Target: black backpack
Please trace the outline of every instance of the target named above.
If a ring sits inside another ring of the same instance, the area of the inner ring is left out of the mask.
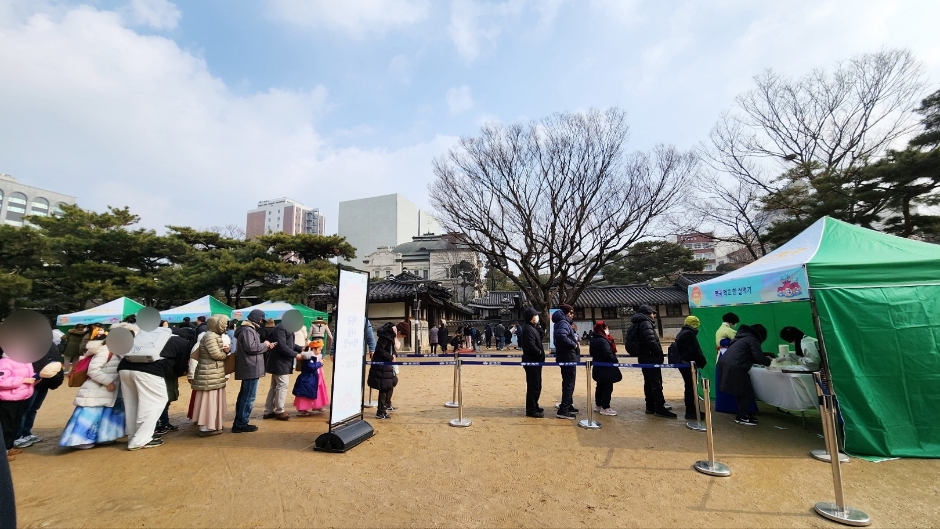
[[[625,348],[630,356],[638,357],[642,351],[642,347],[638,338],[639,330],[638,324],[634,323],[627,330],[625,338]]]
[[[677,346],[677,342],[674,341],[667,349],[667,359],[668,363],[673,364],[678,364],[682,363]]]

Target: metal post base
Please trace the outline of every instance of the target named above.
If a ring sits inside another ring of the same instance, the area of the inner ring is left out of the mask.
[[[831,463],[831,458],[829,453],[825,450],[821,449],[813,450],[809,453],[813,458],[826,463]],[[840,452],[839,457],[839,461],[842,463],[846,463],[850,462],[849,456]]]
[[[847,525],[854,526],[865,526],[870,525],[871,521],[870,517],[865,513],[845,505],[845,510],[839,508],[837,504],[829,502],[817,502],[814,507],[815,511],[820,515],[830,520]]]
[[[449,401],[444,404],[444,406],[447,408],[457,408],[459,407],[459,403],[451,401]]]
[[[363,407],[368,408],[373,408],[377,407],[377,401],[368,401],[363,403]]]
[[[705,423],[701,421],[687,422],[687,428],[694,431],[699,431],[704,432],[708,430]]]
[[[585,419],[578,422],[578,426],[582,428],[589,429],[601,429],[602,425],[595,421],[590,421]]]
[[[470,419],[454,419],[449,422],[450,426],[455,427],[469,427],[472,423]]]
[[[726,477],[731,475],[731,469],[727,466],[720,462],[698,461],[692,466],[695,470],[707,475],[719,477]]]

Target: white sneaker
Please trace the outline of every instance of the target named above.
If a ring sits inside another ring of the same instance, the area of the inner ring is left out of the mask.
[[[43,441],[44,439],[45,438],[34,435],[30,435],[31,440],[32,438],[33,443],[37,443]]]
[[[601,408],[599,406],[595,405],[593,407],[594,412],[598,412],[598,414],[601,410]]]
[[[602,415],[611,416],[616,416],[617,412],[609,408],[604,408],[606,409],[602,409],[598,412]]]
[[[32,440],[31,436],[26,436],[18,438],[14,442],[14,448],[23,448],[31,446],[35,441]]]

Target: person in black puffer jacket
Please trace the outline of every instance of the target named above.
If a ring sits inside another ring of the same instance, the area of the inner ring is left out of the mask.
[[[664,359],[661,343],[653,325],[656,312],[648,305],[642,305],[631,319],[631,323],[637,326],[636,337],[639,344],[638,364],[662,364]],[[661,370],[660,368],[641,368],[644,380],[644,392],[646,404],[646,413],[665,418],[677,418],[676,414],[672,413],[665,403]]]
[[[574,314],[574,308],[566,304],[561,304],[558,311],[551,316],[554,326],[553,336],[556,353],[556,363],[571,363],[580,361],[578,337],[571,325]],[[576,377],[576,366],[560,366],[562,381],[562,399],[556,417],[566,419],[575,419],[578,411],[573,405],[573,395]]]
[[[678,352],[678,359],[680,363],[694,363],[697,369],[703,369],[708,363],[702,351],[697,336],[701,321],[695,316],[688,316],[685,320],[684,325],[675,338],[675,345]],[[691,367],[689,368],[678,368],[684,380],[685,418],[692,420],[704,420],[704,414],[696,418],[696,402],[693,387],[694,382]]]
[[[736,423],[746,425],[757,425],[757,420],[749,412],[750,401],[755,398],[749,372],[753,364],[770,365],[772,356],[761,350],[761,344],[767,339],[767,332],[764,326],[757,324],[752,325],[741,325],[734,339],[716,365],[717,376],[720,380],[719,390],[737,397],[738,409]]]
[[[609,407],[613,390],[613,384],[622,380],[622,374],[618,367],[601,366],[592,368],[592,378],[596,382],[595,395],[595,410],[604,415],[614,416],[616,412]],[[619,363],[616,354],[616,346],[613,339],[610,335],[608,326],[603,320],[599,320],[594,327],[589,349],[593,362],[611,363],[615,364]]]
[[[524,320],[519,335],[519,344],[522,350],[522,362],[544,363],[545,355],[543,343],[543,330],[539,324],[539,313],[533,308],[527,307],[524,312]],[[544,410],[538,404],[542,386],[542,366],[523,366],[526,376],[526,416],[536,418],[544,418]]]
[[[367,380],[368,387],[378,390],[378,395],[376,419],[390,419],[387,409],[391,406],[391,399],[394,388],[398,384],[398,379],[394,371],[394,366],[372,364],[370,368]],[[398,335],[396,326],[391,323],[386,323],[376,332],[379,338],[374,352],[372,356],[372,362],[394,362],[393,344],[395,339]]]

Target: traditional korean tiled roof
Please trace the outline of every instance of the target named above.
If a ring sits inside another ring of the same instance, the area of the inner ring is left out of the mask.
[[[684,304],[688,303],[688,296],[685,289],[673,286],[665,287],[652,287],[646,284],[636,284],[634,285],[618,285],[592,286],[585,289],[579,297],[574,306],[579,308],[596,307],[601,308],[624,307],[635,307],[645,304],[653,305]]]
[[[721,272],[685,272],[680,275],[675,282],[675,286],[682,288],[688,288],[688,286],[716,278],[724,274]]]
[[[383,281],[375,282],[370,284],[369,301],[383,301],[401,299],[413,299],[415,292],[414,290],[415,284],[409,282],[420,282],[428,287],[428,292],[432,297],[448,301],[451,296],[450,292],[438,282],[428,282],[416,275],[409,272],[404,272],[396,276],[392,276]]]
[[[467,304],[471,307],[486,309],[499,309],[503,307],[502,303],[504,299],[509,299],[512,303],[511,307],[518,307],[524,298],[524,294],[519,291],[489,291],[487,295],[481,298],[476,298]]]

